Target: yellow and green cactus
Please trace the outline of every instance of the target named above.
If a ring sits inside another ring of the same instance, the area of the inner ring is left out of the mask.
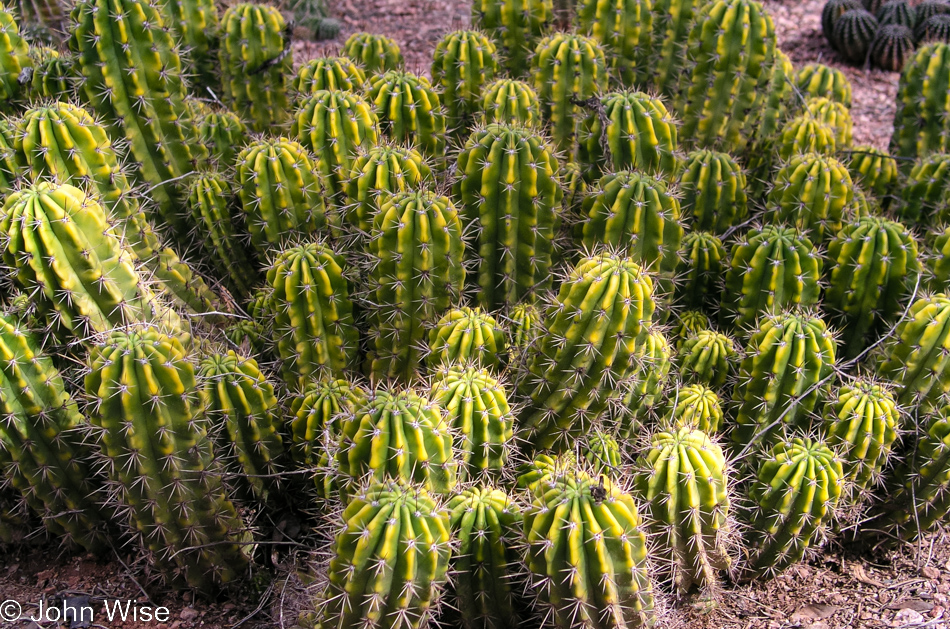
[[[506,325],[504,326],[507,330],[507,348],[509,355],[509,360],[513,360],[529,351],[533,346],[542,333],[543,325],[542,314],[538,307],[530,303],[524,303],[515,305],[504,318]]]
[[[537,128],[542,125],[540,104],[537,94],[529,84],[523,81],[509,78],[500,78],[485,86],[481,96],[480,105],[481,117],[480,122],[485,125],[494,123]]]
[[[898,171],[897,160],[886,152],[872,146],[862,145],[853,148],[849,153],[848,168],[854,182],[862,187],[866,191],[882,201],[895,190],[899,175]]]
[[[367,99],[372,105],[378,117],[381,132],[395,141],[409,144],[428,157],[437,160],[444,159],[446,140],[446,118],[439,95],[435,91],[427,78],[403,71],[391,71],[372,78],[367,93]]]
[[[318,465],[328,446],[339,444],[342,423],[346,417],[354,416],[357,408],[367,401],[367,393],[360,385],[352,381],[323,376],[309,381],[303,391],[294,397],[291,404],[288,430],[291,441],[290,448],[291,456],[299,467],[312,468]]]
[[[675,302],[683,307],[699,309],[707,305],[713,306],[725,267],[726,252],[721,240],[710,232],[694,231],[687,234],[682,241],[682,256],[676,271],[677,281],[675,289]]]
[[[933,153],[914,162],[910,171],[902,186],[901,197],[902,202],[897,209],[897,213],[901,219],[910,223],[926,225],[935,221],[945,221],[950,219],[950,153]]]
[[[448,130],[456,136],[464,136],[479,108],[482,91],[494,78],[498,71],[497,49],[491,39],[481,32],[473,30],[459,30],[447,34],[436,44],[431,69],[432,82],[440,89],[441,101],[445,108]]]
[[[33,60],[32,74],[29,83],[29,94],[32,101],[50,99],[60,101],[71,101],[77,94],[79,76],[74,60],[71,55],[62,55],[52,48],[30,48],[30,54]]]
[[[814,243],[821,244],[835,235],[841,227],[845,209],[853,203],[854,186],[847,168],[836,159],[811,153],[793,157],[779,169],[774,178],[767,200],[766,221],[793,226]]]
[[[464,307],[448,311],[432,328],[429,333],[429,353],[426,357],[427,364],[431,367],[445,366],[458,363],[469,363],[488,368],[497,368],[501,361],[501,355],[504,350],[504,332],[493,317],[478,308]]]
[[[945,114],[950,107],[950,43],[934,42],[921,47],[903,69],[898,86],[896,111],[894,121],[894,130],[890,143],[890,151],[898,157],[911,158],[926,158],[930,153],[950,152],[950,118]]]
[[[827,125],[835,131],[835,146],[838,151],[846,151],[852,149],[853,122],[849,108],[843,104],[827,97],[812,97],[805,100],[805,111],[813,116],[819,121]]]
[[[362,68],[350,58],[344,57],[321,57],[307,61],[298,68],[293,83],[293,89],[302,99],[318,91],[344,91],[357,93],[362,90],[366,81],[366,76]]]
[[[678,375],[686,382],[692,382],[709,386],[716,389],[721,389],[735,372],[739,359],[734,342],[730,337],[707,328],[689,336],[677,353]]]
[[[247,126],[235,113],[224,110],[214,110],[197,118],[199,142],[208,148],[211,159],[223,168],[229,168],[235,165],[237,155],[247,143],[249,138]]]
[[[342,222],[345,227],[356,227],[362,235],[369,236],[374,218],[379,207],[387,196],[396,193],[428,187],[435,183],[435,178],[428,162],[418,150],[393,144],[379,144],[357,154],[345,184],[345,215]]]
[[[214,0],[165,0],[162,4],[162,17],[174,35],[179,47],[187,53],[183,58],[187,66],[188,77],[192,91],[202,97],[208,97],[218,91],[220,83],[217,54],[219,46],[219,16],[217,6]]]
[[[616,81],[625,86],[644,85],[652,78],[650,71],[654,43],[652,2],[648,0],[583,0],[577,3],[576,20],[579,31],[597,41],[604,49],[609,61],[612,74]]]
[[[33,63],[29,55],[29,46],[26,40],[21,36],[19,25],[12,10],[3,5],[0,9],[0,111],[11,114],[15,107],[15,102],[20,96],[23,88],[19,80],[22,72],[26,68],[32,67]]]
[[[797,71],[795,84],[798,90],[805,98],[814,97],[825,97],[842,104],[850,109],[852,102],[852,87],[850,81],[840,69],[819,63],[809,63]]]
[[[806,111],[788,122],[778,135],[775,155],[782,161],[788,161],[804,154],[817,154],[833,157],[837,151],[837,147],[835,130],[810,112]]]
[[[656,422],[662,413],[669,373],[672,367],[673,351],[667,338],[658,327],[653,327],[649,332],[632,357],[630,375],[622,384],[623,396],[620,413],[620,434],[625,438],[632,438],[645,426]]]
[[[683,343],[691,336],[703,330],[711,329],[712,325],[711,319],[705,312],[695,309],[687,309],[679,312],[675,315],[675,320],[674,325],[671,331],[671,336],[675,341],[677,351],[681,348]]]
[[[725,153],[702,149],[692,152],[688,155],[679,176],[679,187],[682,195],[681,204],[684,215],[691,217],[691,229],[706,231],[719,235],[740,224],[745,220],[748,212],[747,184],[745,173],[731,156]]]
[[[619,442],[606,430],[600,428],[596,428],[580,440],[579,445],[583,460],[594,475],[605,474],[614,478],[619,474],[623,465],[623,453]]]
[[[513,77],[524,74],[536,45],[542,35],[553,22],[554,13],[552,0],[474,0],[472,4],[472,23],[482,29],[499,44],[506,69]]]
[[[342,55],[356,62],[369,78],[391,71],[398,70],[403,66],[404,62],[399,45],[392,39],[383,35],[363,32],[358,32],[351,35],[344,44],[342,50]]]
[[[687,45],[691,26],[703,5],[700,0],[658,0],[653,3],[654,55],[650,66],[655,70],[650,78],[658,90],[669,97],[676,93],[680,74],[685,60],[684,51]]]
[[[720,398],[713,390],[702,384],[682,386],[676,390],[674,397],[670,400],[671,405],[662,425],[673,430],[680,430],[684,429],[699,431],[708,435],[713,435],[721,429],[723,422],[723,413],[720,402]]]

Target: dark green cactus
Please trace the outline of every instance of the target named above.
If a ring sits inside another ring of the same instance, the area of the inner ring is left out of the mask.
[[[726,252],[721,240],[709,232],[695,231],[687,234],[682,240],[682,257],[676,271],[677,281],[675,291],[675,302],[687,308],[701,308],[705,305],[714,306],[714,302],[719,292],[719,287],[725,267]]]
[[[474,0],[472,4],[472,22],[487,33],[499,44],[506,68],[513,77],[524,74],[537,43],[554,18],[552,0]]]
[[[911,29],[901,24],[889,24],[881,27],[871,44],[869,55],[871,62],[881,69],[893,72],[901,71],[907,60],[913,57],[915,49],[913,33]]]
[[[830,243],[827,256],[828,286],[824,296],[824,305],[840,323],[837,327],[843,357],[853,358],[884,333],[904,310],[919,281],[921,274],[917,243],[912,235],[902,224],[869,215],[846,225]]]
[[[950,286],[950,226],[942,231],[938,230],[929,234],[929,252],[926,257],[928,278],[931,289],[935,291],[945,290],[945,287]]]
[[[950,151],[950,118],[945,114],[950,107],[950,43],[934,42],[921,47],[913,58],[904,68],[898,85],[897,106],[894,121],[894,130],[890,143],[890,151],[898,157],[913,158],[924,158],[930,154]]]
[[[387,195],[426,187],[434,183],[435,177],[428,163],[416,149],[388,144],[380,144],[358,154],[354,160],[345,186],[346,200],[346,211],[343,224],[347,226],[355,226],[362,234],[369,235],[375,214]]]
[[[854,183],[859,185],[866,191],[882,199],[893,192],[898,180],[898,170],[897,161],[886,152],[871,146],[862,145],[854,148],[849,154],[848,168]]]
[[[351,35],[344,44],[342,50],[342,55],[358,63],[369,78],[391,71],[400,69],[404,63],[403,57],[399,46],[394,40],[383,35],[363,32],[358,32]]]
[[[504,331],[500,328],[495,319],[478,308],[464,307],[448,311],[429,332],[429,353],[426,357],[427,364],[431,367],[461,363],[471,363],[482,367],[498,368],[504,348]]]
[[[366,75],[359,65],[351,59],[345,57],[322,57],[310,60],[298,67],[293,84],[293,90],[302,97],[324,90],[333,91],[337,90],[357,93],[362,90],[366,81]]]
[[[746,191],[746,177],[743,171],[733,158],[727,154],[708,150],[698,150],[689,154],[679,177],[679,185],[682,196],[681,205],[684,215],[691,217],[691,228],[697,230],[708,231],[718,235],[743,222],[748,212],[748,201]]]
[[[834,34],[834,25],[839,17],[849,10],[860,9],[864,8],[861,0],[828,0],[823,7],[821,17],[822,31],[825,38],[832,47],[837,50],[837,44]]]
[[[924,20],[921,20],[915,29],[914,36],[918,45],[936,42],[950,43],[950,14],[936,14]]]
[[[229,168],[235,165],[237,155],[244,147],[248,140],[248,130],[243,121],[233,112],[222,110],[213,110],[197,119],[199,142],[208,147],[211,159],[215,161],[222,167]]]
[[[835,342],[831,332],[820,318],[806,311],[787,311],[782,313],[762,317],[746,348],[733,394],[737,409],[731,438],[737,449],[747,448],[754,443],[758,446],[768,445],[781,433],[784,426],[808,430],[812,413],[830,390],[835,364]]]
[[[494,78],[498,70],[497,50],[491,39],[481,32],[472,30],[459,30],[447,34],[436,44],[431,69],[432,83],[440,89],[441,101],[445,108],[448,130],[457,136],[464,136],[478,110],[482,91]]]
[[[920,223],[925,225],[935,220],[944,221],[950,219],[950,153],[935,153],[915,161],[901,189],[902,204],[898,207],[897,212],[901,219],[913,224]]]
[[[532,300],[551,286],[550,271],[553,241],[559,220],[562,193],[558,178],[558,161],[552,148],[537,132],[524,128],[493,124],[472,134],[459,156],[453,193],[458,201],[466,223],[473,226],[472,253],[478,259],[477,276],[480,304],[489,311],[512,305],[524,299]]]
[[[608,58],[612,74],[617,81],[625,86],[644,85],[652,78],[650,57],[654,49],[654,43],[652,3],[648,0],[582,0],[577,3],[576,20],[579,31],[589,36],[602,46]]]
[[[486,124],[497,123],[528,127],[540,127],[542,123],[540,116],[540,103],[537,95],[532,87],[524,81],[507,78],[500,78],[487,85],[482,92],[480,104],[481,116],[481,123]]]
[[[408,72],[391,71],[372,78],[367,93],[367,98],[373,106],[378,117],[381,132],[396,141],[410,144],[427,156],[440,161],[444,156],[446,139],[446,119],[439,96],[433,89],[428,79]]]
[[[794,226],[814,243],[822,243],[836,234],[841,227],[844,211],[853,201],[853,183],[847,168],[836,159],[813,153],[793,157],[776,174],[767,201],[766,221]]]
[[[249,3],[239,3],[228,8],[221,20],[221,40],[219,58],[224,99],[230,107],[257,132],[270,132],[290,121],[288,90],[292,75],[293,57],[290,45],[290,33],[282,15],[276,7]]]
[[[835,47],[842,56],[848,61],[855,64],[864,64],[867,60],[870,49],[879,27],[878,23],[873,14],[863,9],[851,9],[842,14],[835,20],[833,36]]]
[[[796,74],[796,87],[806,99],[812,97],[823,97],[842,104],[850,109],[852,102],[852,87],[850,81],[840,69],[817,63],[810,63],[801,68]],[[833,5],[830,1],[826,6]]]
[[[688,337],[677,353],[678,374],[684,381],[707,385],[720,390],[736,370],[739,359],[733,340],[729,337],[711,330],[702,330]]]
[[[91,350],[85,388],[90,408],[90,422],[100,430],[99,443],[112,480],[118,485],[118,501],[129,509],[130,520],[161,571],[172,581],[203,590],[239,579],[248,562],[238,542],[244,528],[222,484],[220,465],[216,462],[202,416],[203,410],[195,378],[195,370],[180,342],[151,329],[116,330]]]

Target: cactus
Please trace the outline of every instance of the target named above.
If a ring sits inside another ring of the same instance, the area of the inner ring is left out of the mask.
[[[592,473],[596,475],[605,474],[609,476],[615,476],[623,464],[623,454],[617,440],[607,432],[601,429],[595,429],[582,439],[579,445],[583,455],[583,459],[589,467]]]
[[[248,143],[248,130],[243,121],[233,112],[221,110],[214,110],[197,120],[199,142],[209,148],[211,159],[223,167],[228,168],[235,165],[237,153]]]
[[[808,430],[811,422],[811,415],[829,391],[835,363],[835,340],[823,320],[807,311],[787,311],[782,313],[763,317],[748,343],[733,394],[733,399],[737,406],[732,441],[739,448],[770,443],[781,432],[783,425]]]
[[[735,366],[738,361],[738,355],[733,341],[730,337],[707,329],[698,332],[687,338],[677,355],[678,372],[683,381],[706,385],[716,389],[721,389],[735,370]]]
[[[74,61],[71,56],[64,56],[52,49],[31,49],[30,53],[33,58],[33,66],[29,86],[31,100],[41,100],[50,99],[60,101],[68,101],[76,96],[78,79]]]
[[[929,235],[930,252],[926,257],[929,284],[933,291],[939,291],[950,285],[950,226],[942,231],[935,231]]]
[[[950,15],[946,14],[936,14],[924,20],[921,20],[915,29],[914,36],[918,45],[935,42],[950,43]]]
[[[793,225],[814,243],[822,243],[838,232],[842,224],[843,213],[853,200],[853,183],[846,167],[835,159],[817,154],[805,154],[793,158],[782,167],[775,176],[772,189],[768,195],[766,219],[779,223]]]
[[[456,484],[458,462],[454,457],[452,431],[441,407],[436,403],[418,394],[412,389],[400,390],[377,389],[351,414],[341,418],[341,435],[336,456],[342,474],[355,482],[369,475],[376,481],[388,479],[409,483],[420,483],[433,493],[442,494],[450,492]]]
[[[648,558],[644,527],[639,517],[634,499],[603,475],[598,483],[582,472],[567,473],[542,479],[530,506],[524,511],[524,534],[527,545],[527,562],[540,603],[549,609],[549,617],[557,629],[573,627],[600,627],[611,629],[652,627],[656,619],[654,595],[648,571]]]
[[[445,421],[456,434],[456,453],[465,475],[476,479],[486,473],[499,474],[507,462],[513,436],[513,416],[504,386],[487,370],[471,363],[461,363],[443,367],[436,372],[431,386],[430,399],[445,411]]]
[[[466,224],[476,226],[471,250],[478,260],[477,276],[479,304],[491,311],[525,300],[531,300],[551,286],[552,246],[558,223],[562,193],[558,180],[558,161],[551,146],[533,130],[494,124],[472,134],[458,158],[453,194],[459,202]]]
[[[215,429],[223,431],[217,438],[228,443],[232,455],[243,472],[242,478],[251,486],[256,495],[266,496],[268,488],[276,487],[280,459],[283,452],[283,444],[279,431],[280,414],[273,387],[261,372],[255,359],[238,356],[233,350],[204,357],[198,368],[199,392],[208,417]]]
[[[532,81],[540,100],[543,118],[549,122],[554,143],[562,151],[571,152],[575,139],[577,127],[583,114],[581,107],[577,102],[594,98],[607,87],[608,73],[603,49],[592,39],[581,35],[562,33],[556,33],[546,37],[539,42],[531,62]]]
[[[522,521],[522,513],[516,502],[502,490],[487,484],[468,488],[451,497],[446,505],[453,537],[459,541],[451,565],[454,606],[444,614],[465,629],[515,629],[518,625],[519,596],[516,591],[519,583],[518,568],[520,564],[516,544],[520,537]]]
[[[72,185],[41,182],[8,195],[0,215],[0,247],[4,263],[11,268],[14,281],[33,296],[39,314],[50,322],[54,329],[61,328],[83,343],[91,332],[104,332],[115,326],[137,321],[156,321],[167,325],[170,331],[181,332],[177,315],[160,304],[136,272],[134,256],[121,245],[120,237],[110,225],[105,211],[97,202]]]
[[[102,483],[89,459],[89,447],[83,443],[82,428],[85,422],[74,401],[66,391],[62,377],[50,357],[43,353],[37,340],[14,315],[0,312],[0,444],[0,472],[7,477],[33,510],[41,516],[48,531],[56,535],[64,535],[94,553],[108,546],[108,514],[100,507]]]
[[[632,359],[632,374],[623,385],[624,396],[622,400],[622,408],[613,411],[620,415],[620,435],[629,440],[646,425],[657,421],[662,411],[668,376],[672,366],[672,351],[668,340],[658,328],[654,327],[637,349]]]
[[[81,0],[72,14],[76,25],[71,35],[70,45],[83,76],[82,95],[95,111],[103,115],[113,138],[125,137],[129,142],[130,157],[138,164],[139,176],[150,185],[150,195],[157,204],[161,218],[178,236],[187,237],[189,228],[180,210],[184,197],[176,182],[207,158],[207,149],[196,142],[197,130],[184,102],[185,93],[181,61],[174,41],[162,18],[157,0]]]
[[[496,123],[527,127],[540,127],[542,123],[540,117],[540,103],[537,95],[532,87],[524,81],[507,78],[500,78],[485,86],[480,101],[481,118],[480,122],[485,125]]]
[[[311,468],[317,465],[324,453],[325,437],[330,436],[329,441],[334,444],[339,442],[341,425],[345,417],[355,416],[356,408],[365,403],[368,398],[366,391],[359,385],[351,381],[324,377],[308,382],[302,392],[293,398],[288,429],[291,442],[290,454],[299,467]]]
[[[871,62],[878,67],[887,71],[898,72],[903,68],[907,60],[913,56],[915,50],[913,32],[906,26],[899,24],[889,24],[881,27],[871,44],[869,55]]]
[[[893,134],[890,143],[890,152],[898,157],[913,158],[924,158],[930,154],[950,151],[950,118],[945,114],[950,107],[950,44],[937,42],[922,46],[904,68],[899,81]]]
[[[236,538],[243,527],[221,481],[220,466],[216,463],[201,415],[203,411],[195,378],[195,370],[179,341],[150,328],[116,330],[92,349],[84,387],[90,400],[90,422],[101,431],[99,442],[102,454],[109,462],[110,479],[117,485],[119,501],[128,508],[130,518],[161,571],[172,581],[207,590],[214,585],[232,582],[240,577],[247,563]]]
[[[675,340],[677,350],[679,350],[685,340],[694,334],[700,331],[708,329],[712,326],[710,318],[703,312],[699,310],[687,309],[679,312],[676,316],[676,322],[671,332],[672,336]]]
[[[537,496],[539,489],[543,495],[544,489],[543,483],[548,483],[554,478],[577,471],[577,459],[573,452],[566,452],[556,457],[546,454],[539,454],[531,461],[518,466],[517,470],[516,485],[518,489],[527,490],[529,496],[533,498]]]
[[[810,240],[795,229],[768,225],[751,231],[741,240],[733,245],[729,267],[726,272],[725,285],[721,299],[719,317],[721,326],[733,326],[740,331],[754,324],[760,315],[793,306],[814,306],[819,300],[822,262]]]
[[[675,291],[675,302],[687,308],[700,308],[712,302],[718,294],[718,288],[725,265],[726,252],[720,239],[709,232],[695,231],[684,236],[682,243],[683,256],[677,269],[677,281]]]
[[[367,358],[368,371],[374,381],[382,379],[401,379],[408,382],[419,367],[425,351],[426,326],[436,323],[440,314],[456,302],[461,294],[464,282],[462,227],[457,210],[448,198],[423,191],[398,193],[387,198],[374,220],[369,251],[373,264],[369,280],[369,301],[372,305],[370,315],[373,324],[372,337],[373,348]]]
[[[749,559],[746,569],[749,577],[777,574],[802,559],[806,550],[819,544],[826,528],[833,517],[843,490],[844,476],[841,461],[823,442],[798,437],[777,444],[761,459],[756,476],[748,492],[753,507],[748,515],[751,525]]]
[[[29,47],[27,41],[21,37],[19,27],[12,11],[4,6],[0,8],[0,56],[0,111],[11,113],[16,99],[21,95],[22,87],[19,81],[22,72],[26,68],[32,67],[32,61],[29,56]]]
[[[239,319],[226,327],[223,331],[225,338],[232,344],[243,352],[261,356],[270,352],[270,340],[264,325],[253,319]]]
[[[589,36],[602,46],[609,59],[612,76],[620,83],[626,86],[645,85],[651,77],[649,70],[651,66],[649,58],[653,50],[653,25],[652,2],[648,0],[581,0],[577,5],[576,22],[580,32]]]
[[[685,427],[675,430],[658,432],[651,437],[650,448],[639,461],[634,477],[635,495],[642,500],[649,518],[650,532],[656,534],[659,553],[662,557],[661,570],[680,592],[687,592],[693,585],[709,589],[717,584],[717,571],[729,569],[730,561],[725,546],[725,537],[729,529],[730,506],[727,465],[722,450],[703,432]]]
[[[269,314],[272,318],[278,353],[282,361],[281,370],[284,380],[290,388],[302,389],[313,375],[324,369],[337,376],[356,363],[359,339],[353,318],[353,307],[343,258],[328,247],[320,243],[306,243],[280,251],[267,273],[267,283],[273,291],[268,304]]]
[[[512,76],[522,75],[529,64],[530,58],[542,34],[553,21],[553,0],[474,0],[472,4],[472,23],[482,29],[500,45],[502,58],[505,62],[505,67]]]
[[[440,99],[427,79],[408,72],[391,71],[371,79],[367,95],[378,116],[381,132],[396,141],[410,144],[428,157],[439,160],[444,157],[446,138],[446,120]]]
[[[676,93],[678,80],[685,60],[684,52],[686,48],[691,26],[702,8],[703,4],[700,0],[657,0],[653,6],[654,42],[654,56],[651,67],[655,69],[651,78],[654,86],[666,96],[671,97]]]
[[[189,187],[188,206],[204,251],[216,269],[219,277],[224,278],[230,289],[237,295],[249,295],[260,280],[252,254],[246,249],[241,232],[234,215],[232,193],[229,182],[223,175],[213,172],[204,172],[192,179]]]
[[[901,193],[903,203],[897,208],[900,218],[912,224],[917,223],[927,224],[937,220],[944,221],[950,218],[950,153],[936,153],[915,161],[906,180],[904,181]]]
[[[221,40],[219,58],[224,97],[230,108],[240,115],[254,131],[261,133],[269,131],[288,122],[290,111],[287,92],[292,74],[293,57],[290,45],[290,33],[282,15],[276,7],[247,3],[239,3],[228,8],[221,20]]]
[[[835,129],[807,111],[801,115],[796,117],[787,123],[778,138],[777,156],[783,161],[787,161],[804,154],[810,153],[829,156],[835,155],[838,149]]]
[[[935,295],[920,297],[915,301],[897,327],[896,333],[885,342],[884,358],[878,361],[877,372],[879,376],[895,384],[894,392],[899,405],[903,407],[916,406],[922,414],[937,408],[941,395],[950,390],[950,370],[948,366],[948,349],[950,345],[950,298],[941,292]]]
[[[494,318],[478,309],[465,307],[448,311],[429,332],[429,353],[426,357],[427,364],[431,367],[461,363],[471,363],[488,368],[497,368],[500,362],[500,355],[504,348],[504,332],[498,325]]]
[[[207,97],[218,91],[220,83],[217,54],[219,45],[219,17],[217,7],[213,0],[165,0],[162,5],[162,16],[165,23],[171,30],[180,48],[186,52],[182,60],[187,64],[188,78],[193,90],[202,97]]]
[[[542,318],[541,313],[535,305],[528,303],[514,306],[506,318],[508,334],[507,349],[511,361],[517,356],[526,353],[535,343],[542,332]]]
[[[824,296],[824,306],[841,321],[839,341],[844,358],[853,358],[886,331],[887,326],[894,322],[903,311],[921,276],[917,245],[912,235],[902,224],[878,217],[868,216],[846,225],[830,243],[827,258],[828,287]]]
[[[358,63],[367,76],[369,78],[399,69],[403,66],[404,60],[398,44],[390,38],[382,35],[358,32],[351,35],[344,44],[342,50],[342,55]]]
[[[679,187],[682,194],[681,206],[685,216],[690,216],[692,229],[722,234],[744,221],[748,212],[748,201],[746,193],[746,176],[734,159],[727,154],[708,150],[698,150],[689,154],[679,177]]]
[[[744,150],[758,123],[775,56],[775,32],[771,18],[755,0],[723,0],[706,5],[701,9],[689,34],[683,71],[681,75],[675,109],[683,122],[681,136],[699,147],[717,146],[728,152]]]
[[[905,0],[887,0],[875,14],[876,19],[881,27],[889,25],[901,25],[913,31],[916,25],[916,13],[914,8]]]
[[[818,63],[812,63],[806,65],[799,70],[796,76],[796,86],[799,92],[806,98],[826,98],[850,108],[852,103],[852,87],[850,82],[843,72],[839,69]]]
[[[529,444],[537,451],[552,448],[565,449],[577,435],[586,433],[591,420],[622,392],[614,390],[616,384],[632,375],[636,365],[635,354],[646,338],[654,311],[652,279],[631,259],[608,253],[597,253],[578,262],[561,286],[559,292],[546,317],[547,329],[531,356],[528,373],[521,383],[521,393],[531,399],[519,419]]]
[[[17,153],[15,149],[15,140],[16,134],[15,125],[11,122],[0,119],[0,194],[5,195],[13,190],[16,179],[19,172],[19,168],[17,164]]]
[[[835,146],[838,151],[843,151],[852,147],[853,122],[848,107],[831,99],[823,97],[808,98],[805,102],[806,110],[818,120],[832,128],[835,134]]]
[[[65,6],[58,0],[18,0],[15,4],[20,14],[20,19],[25,27],[24,31],[27,37],[33,39],[41,39],[58,40],[66,30],[69,5]]]
[[[640,92],[612,92],[600,98],[599,106],[584,119],[578,132],[579,151],[578,160],[594,171],[608,173],[626,169],[641,171],[658,176],[673,177],[678,170],[677,147],[677,125],[661,100]]]
[[[832,47],[837,50],[837,42],[834,36],[834,25],[838,18],[846,12],[851,10],[864,8],[861,0],[828,0],[823,8],[821,17],[822,31],[825,38]]]
[[[361,149],[367,149],[378,143],[378,119],[369,103],[360,97],[347,92],[337,91],[317,91],[301,103],[295,114],[290,134],[315,156],[315,168],[326,185],[326,194],[338,203],[342,201],[343,191],[350,174],[354,160]]]
[[[442,102],[445,108],[448,128],[453,134],[460,135],[465,133],[479,107],[479,102],[482,91],[494,78],[498,70],[497,51],[494,43],[485,34],[472,30],[459,30],[447,34],[437,43],[433,56],[431,71],[433,83],[440,88]]]
[[[389,194],[427,187],[436,181],[429,165],[416,149],[387,144],[381,144],[359,153],[353,161],[352,167],[345,185],[346,201],[346,217],[343,222],[345,225],[356,226],[362,234],[369,235],[374,216],[382,202]]]
[[[833,37],[836,50],[848,61],[855,64],[865,64],[879,26],[877,21],[873,14],[863,9],[850,9],[835,19]]]
[[[829,446],[841,452],[844,478],[862,491],[878,484],[894,443],[902,415],[886,385],[870,379],[861,378],[836,390],[824,410],[821,426]]]
[[[599,243],[623,250],[636,262],[659,276],[657,287],[659,295],[672,296],[672,277],[676,272],[683,233],[680,217],[679,201],[665,181],[631,171],[622,171],[602,177],[596,188],[583,204],[583,223],[578,225],[579,241],[587,250],[593,250]]]
[[[328,571],[328,581],[319,612],[318,629],[359,626],[367,629],[419,629],[426,626],[437,610],[446,579],[451,551],[449,514],[423,488],[389,482],[372,484],[358,493],[342,513],[344,527],[336,536]]]
[[[880,199],[882,199],[891,193],[896,185],[898,178],[898,172],[897,161],[886,152],[871,146],[862,145],[854,148],[851,152],[848,166],[853,182]]]
[[[718,432],[722,426],[723,416],[719,397],[713,390],[702,384],[682,386],[678,389],[672,402],[674,403],[668,412],[663,424],[671,429],[680,430],[684,429],[699,431],[708,435]]]
[[[766,98],[762,105],[762,113],[758,129],[753,132],[753,148],[748,148],[747,153],[753,153],[757,151],[772,151],[769,147],[781,126],[786,120],[790,112],[796,110],[798,106],[797,95],[794,88],[795,68],[791,61],[785,53],[776,48],[773,63],[766,88]],[[750,160],[749,166],[753,166],[753,160]]]
[[[944,0],[921,0],[915,7],[915,16],[918,24],[922,23],[934,15],[950,14],[950,4]]]
[[[286,138],[260,138],[246,146],[237,157],[235,182],[238,187],[238,195],[253,247],[261,256],[267,256],[274,246],[281,247],[289,240],[314,234],[326,224],[326,208],[321,192],[320,179],[311,156],[301,144]]]
[[[361,91],[366,81],[366,74],[351,58],[345,57],[323,57],[309,60],[298,68],[293,83],[293,90],[303,98],[319,91],[346,91],[356,93]]]

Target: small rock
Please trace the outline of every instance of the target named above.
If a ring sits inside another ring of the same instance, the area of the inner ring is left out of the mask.
[[[894,616],[891,626],[894,627],[900,627],[904,625],[909,625],[923,623],[925,620],[924,616],[920,613],[912,609],[905,608],[898,611]]]
[[[922,568],[921,571],[922,576],[928,579],[933,580],[937,580],[940,575],[940,571],[936,568],[932,566],[927,565]]]
[[[186,622],[193,620],[199,616],[198,611],[190,607],[185,607],[181,612],[179,616],[181,620]]]
[[[831,617],[839,610],[838,606],[821,604],[810,604],[802,607],[791,616],[790,620],[794,623],[804,624],[806,621],[819,620]]]

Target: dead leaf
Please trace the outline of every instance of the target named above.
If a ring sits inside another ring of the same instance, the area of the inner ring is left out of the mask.
[[[919,612],[923,612],[930,611],[933,607],[933,602],[925,601],[918,599],[904,599],[904,600],[888,605],[887,608],[894,610],[902,610],[907,609]]]
[[[840,608],[840,606],[823,604],[808,604],[798,609],[790,618],[791,622],[796,623],[803,624],[807,621],[821,620],[833,616]]]
[[[867,585],[879,588],[886,588],[886,585],[880,581],[867,575],[862,565],[858,563],[855,563],[850,565],[850,571],[853,577],[858,581]]]

